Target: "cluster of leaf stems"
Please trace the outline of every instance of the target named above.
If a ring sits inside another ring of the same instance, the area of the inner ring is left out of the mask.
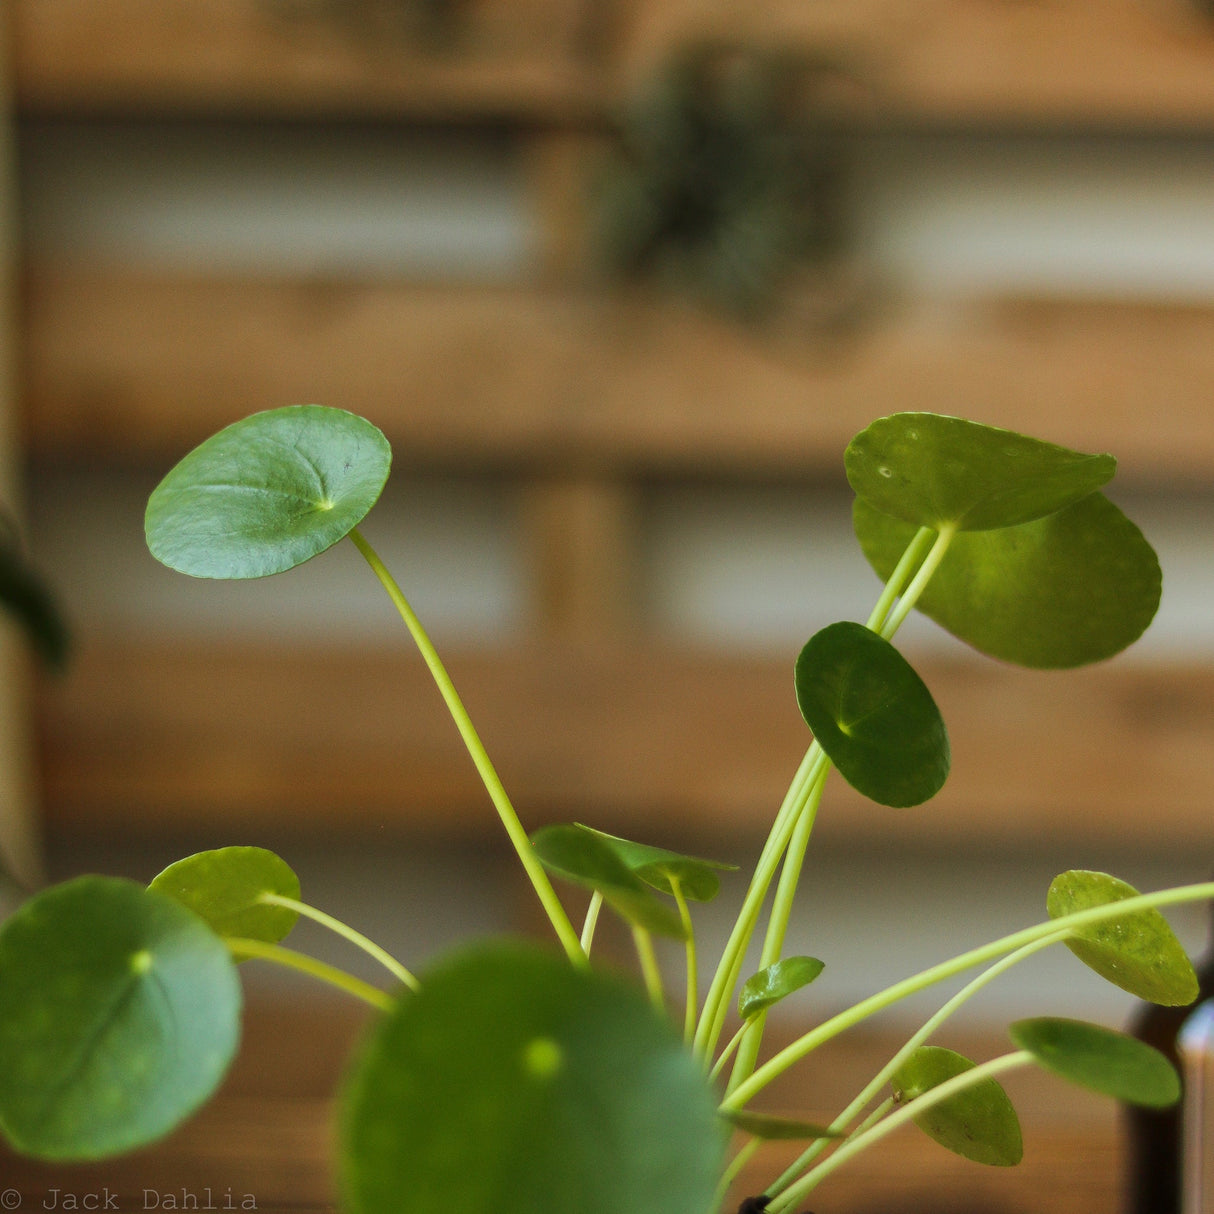
[[[777,881],[760,953],[760,969],[781,959],[801,870],[831,764],[816,741],[809,746],[774,821],[701,1008],[698,1003],[698,960],[691,913],[676,876],[669,881],[686,937],[686,999],[682,1026],[686,1042],[714,1080],[734,1061],[720,1106],[723,1116],[738,1112],[770,1083],[825,1042],[899,1000],[979,966],[986,966],[922,1025],[840,1113],[765,1192],[768,1214],[784,1214],[838,1167],[930,1107],[992,1077],[1035,1061],[1029,1050],[1016,1050],[974,1066],[899,1106],[895,1097],[881,1095],[903,1062],[973,995],[1013,966],[1084,927],[1145,909],[1214,897],[1214,882],[1177,887],[1082,910],[1018,931],[901,980],[820,1023],[758,1065],[766,1011],[748,1017],[723,1047],[718,1049],[747,953],[756,934],[772,883]],[[389,595],[423,657],[525,871],[571,964],[587,967],[603,896],[592,894],[581,932],[574,926],[539,859],[445,667],[415,612],[375,550],[355,527],[348,535]],[[867,627],[887,641],[895,635],[945,555],[956,529],[921,527],[907,547],[868,618]],[[260,958],[304,972],[384,1011],[394,1006],[395,996],[342,970],[288,948],[258,940],[228,938],[227,945],[236,958]],[[401,986],[416,992],[419,980],[389,953],[354,929],[310,905],[267,892],[260,900],[295,911],[329,928],[380,962]],[[631,925],[643,982],[654,1006],[666,1013],[666,996],[650,933],[640,924]],[[763,1140],[754,1135],[735,1154],[721,1177],[717,1198],[722,1198]]]

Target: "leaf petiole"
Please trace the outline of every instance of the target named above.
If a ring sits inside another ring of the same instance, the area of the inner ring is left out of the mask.
[[[395,997],[366,982],[335,967],[299,952],[283,946],[249,938],[225,937],[224,942],[234,957],[265,960],[306,974],[360,999],[380,1011],[390,1011],[396,1004]]]

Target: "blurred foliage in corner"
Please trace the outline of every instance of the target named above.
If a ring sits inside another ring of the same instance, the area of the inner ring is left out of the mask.
[[[70,647],[68,630],[52,593],[29,562],[24,552],[16,526],[7,515],[0,513],[0,607],[19,622],[36,654],[49,669],[60,670],[66,665]]]
[[[451,50],[459,41],[466,0],[262,0],[270,11],[286,19],[310,19],[328,22],[348,35],[370,46],[409,43],[426,50]]]
[[[848,132],[837,116],[839,93],[855,89],[841,65],[803,50],[705,42],[685,45],[668,58],[619,120],[615,147],[594,187],[594,250],[603,270],[618,277],[650,281],[685,293],[740,319],[762,319],[780,306],[784,292],[798,276],[839,264],[850,243]]]

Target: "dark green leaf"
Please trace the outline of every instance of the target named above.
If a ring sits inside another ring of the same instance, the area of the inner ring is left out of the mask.
[[[876,510],[914,525],[940,530],[949,525],[964,531],[1009,527],[1042,518],[1090,494],[1112,479],[1117,463],[1111,455],[1084,454],[1009,431],[953,417],[911,411],[876,420],[851,441],[843,459],[852,489]]]
[[[575,824],[560,824],[542,828],[532,836],[532,844],[544,866],[554,873],[583,887],[600,892],[607,903],[628,921],[651,931],[680,940],[687,937],[682,921],[675,907],[659,901],[644,882],[621,859],[614,846],[597,832]]]
[[[300,883],[294,871],[275,853],[258,847],[234,846],[199,853],[175,862],[155,877],[149,887],[173,898],[199,915],[221,936],[252,939],[276,943],[290,933],[298,918],[296,910],[260,903],[261,894],[273,894],[299,901]]]
[[[1199,992],[1197,977],[1185,950],[1160,912],[1149,908],[1073,929],[1074,935],[1065,941],[1068,948],[1096,973],[1139,998],[1162,1005],[1183,1006],[1195,1001]],[[1051,919],[1135,896],[1139,892],[1128,884],[1105,873],[1073,869],[1054,878],[1047,895],[1047,911]]]
[[[891,644],[863,625],[843,621],[821,630],[806,644],[795,665],[795,684],[799,708],[823,750],[852,786],[879,804],[900,807],[915,805],[931,798],[944,784],[949,768],[949,746],[945,726],[931,694],[911,666]]]
[[[633,988],[605,975],[574,968],[562,958],[520,943],[493,943],[464,951],[424,976],[420,992],[403,1001],[377,1025],[341,1097],[341,1182],[349,1214],[433,1214],[444,1209],[466,1214],[531,1214],[560,1211],[594,1214],[706,1214],[722,1164],[725,1142],[714,1095],[699,1066],[670,1024]]]
[[[391,451],[383,434],[368,421],[344,411],[312,404],[268,410],[232,424],[201,444],[172,469],[150,496],[144,523],[151,554],[169,567],[196,577],[236,579],[253,578],[283,572],[319,554],[346,536],[364,517],[380,495],[389,473]]]
[[[1103,494],[1095,493],[1043,519],[1000,530],[957,534],[917,605],[922,612],[961,639],[990,656],[1037,669],[1071,667],[1102,660],[1120,652],[1139,637],[1151,621],[1158,606],[1162,579],[1156,555],[1139,530]],[[883,580],[889,577],[917,528],[879,512],[858,497],[853,510],[854,528],[866,557]]]
[[[993,1166],[1014,1166],[1020,1162],[1023,1152],[1021,1129],[1014,1109],[1002,1086],[988,1077],[928,1108],[913,1119],[922,1130],[944,1147],[972,1161]],[[891,1080],[895,1095],[902,1101],[911,1101],[947,1080],[972,1069],[974,1064],[959,1054],[941,1047],[923,1046],[916,1050],[901,1066]]]
[[[806,956],[795,956],[785,958],[757,972],[744,983],[739,995],[738,1007],[740,1018],[746,1020],[814,981],[824,969],[824,963],[815,958]]]
[[[746,1109],[722,1109],[719,1114],[734,1128],[764,1140],[803,1140],[832,1139],[844,1137],[846,1133],[833,1131],[829,1127],[804,1121],[756,1113]]]
[[[1043,1067],[1073,1083],[1124,1102],[1152,1107],[1166,1107],[1176,1103],[1180,1094],[1179,1078],[1170,1061],[1156,1049],[1125,1034],[1085,1022],[1060,1018],[1038,1018],[1019,1021],[1009,1027],[1010,1036],[1018,1047],[1029,1051]]]
[[[717,870],[734,871],[738,866],[694,857],[624,839],[582,825],[580,828],[598,836],[610,845],[627,867],[645,883],[664,893],[673,894],[671,878],[677,879],[682,893],[689,900],[703,902],[711,901],[719,893],[720,885]]]
[[[212,1094],[237,1049],[240,1025],[240,984],[226,946],[198,917],[173,900],[131,881],[83,876],[45,891],[19,908],[0,930],[0,1126],[9,1142],[20,1151],[48,1160],[87,1160],[108,1157],[151,1142],[168,1132]]]
[[[68,630],[55,598],[35,569],[31,566],[20,546],[15,530],[4,520],[0,520],[0,603],[20,624],[40,659],[52,670],[61,670],[66,663],[70,646]]]

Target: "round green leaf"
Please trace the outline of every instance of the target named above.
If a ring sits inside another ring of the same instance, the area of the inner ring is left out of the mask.
[[[1079,959],[1104,978],[1141,999],[1167,1006],[1185,1006],[1197,999],[1199,991],[1197,976],[1186,952],[1162,914],[1151,907],[1117,918],[1077,927],[1064,943]],[[1054,878],[1047,894],[1047,911],[1051,919],[1135,896],[1139,892],[1124,881],[1099,871],[1070,870]]]
[[[1111,657],[1138,639],[1156,614],[1162,579],[1156,554],[1136,526],[1102,494],[1095,493],[1043,519],[999,530],[957,534],[917,605],[922,612],[974,648],[993,657],[1033,668],[1070,668]],[[883,580],[889,577],[915,533],[915,526],[883,514],[858,497],[853,512],[854,529],[867,559]]]
[[[1015,1022],[1009,1028],[1010,1037],[1018,1047],[1029,1051],[1044,1068],[1078,1085],[1127,1103],[1159,1108],[1173,1105],[1180,1096],[1180,1080],[1171,1062],[1158,1050],[1125,1034],[1086,1022],[1061,1018],[1035,1018]]]
[[[233,846],[198,853],[173,863],[154,878],[148,887],[170,896],[199,915],[221,936],[252,939],[275,943],[287,936],[298,920],[298,912],[287,908],[263,904],[260,900],[262,894],[273,894],[299,901],[301,884],[291,867],[273,852],[257,847]]]
[[[1006,430],[949,416],[913,412],[896,414],[875,421],[851,441],[844,455],[846,473],[853,490],[878,511],[912,524],[938,530],[951,525],[962,531],[1008,527],[1044,517],[1090,494],[1113,478],[1117,461],[1109,454],[1084,454]]]
[[[805,955],[784,958],[752,975],[743,985],[739,994],[738,1009],[740,1017],[745,1020],[763,1011],[792,993],[813,982],[824,970],[824,962]]]
[[[799,1140],[833,1139],[845,1137],[847,1132],[832,1131],[829,1127],[804,1121],[757,1113],[747,1109],[721,1109],[719,1115],[734,1128],[760,1139],[792,1141]]]
[[[657,847],[631,841],[583,826],[579,827],[605,840],[633,873],[648,885],[664,893],[673,895],[672,878],[678,881],[681,892],[689,900],[703,902],[712,901],[720,891],[720,882],[716,871],[736,871],[736,865],[692,857]]]
[[[380,495],[389,473],[391,453],[387,440],[375,426],[352,413],[316,405],[301,405],[260,412],[231,425],[202,443],[176,465],[152,493],[146,510],[145,529],[149,551],[166,566],[196,577],[234,579],[254,578],[282,572],[313,558],[346,536],[365,516]]]
[[[972,1161],[993,1166],[1014,1166],[1020,1162],[1023,1152],[1021,1129],[1016,1113],[1004,1089],[995,1079],[986,1078],[926,1109],[913,1119],[920,1128],[942,1146]],[[971,1069],[974,1064],[959,1054],[941,1047],[923,1046],[913,1052],[891,1078],[895,1094],[902,1101],[911,1101],[943,1082]]]
[[[916,805],[929,799],[942,787],[949,770],[949,748],[946,728],[930,692],[912,667],[891,644],[863,625],[841,621],[820,631],[805,645],[795,665],[795,688],[801,712],[823,750],[848,782],[864,795],[881,804],[897,807]]]
[[[572,967],[562,958],[521,943],[492,943],[463,951],[424,977],[420,992],[403,1001],[377,1025],[341,1097],[341,1182],[350,1214],[431,1214],[442,1209],[468,1214],[534,1214],[538,1211],[574,1211],[584,1214],[705,1214],[722,1166],[726,1134],[716,1114],[716,1099],[700,1067],[671,1026],[634,988],[606,975]]]
[[[574,824],[560,824],[542,828],[531,837],[532,844],[543,865],[554,873],[585,888],[600,892],[607,903],[629,922],[659,934],[681,940],[686,938],[686,930],[676,909],[659,901],[644,882],[630,869],[607,839],[591,829]]]
[[[222,941],[195,915],[171,899],[131,881],[89,876],[52,887],[19,908],[0,930],[0,1129],[17,1150],[48,1160],[96,1160],[136,1148],[166,1134],[210,1096],[225,1073],[239,1042],[241,998],[237,972]]]

